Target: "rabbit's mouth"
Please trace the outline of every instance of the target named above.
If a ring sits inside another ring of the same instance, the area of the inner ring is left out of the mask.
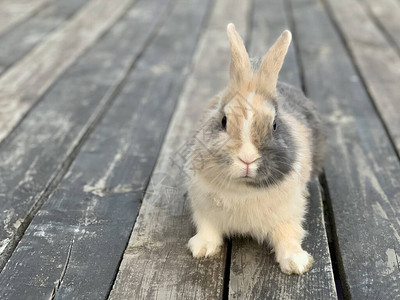
[[[245,175],[243,176],[238,178],[239,183],[240,182],[247,183],[254,183],[255,181],[255,177],[250,175]]]

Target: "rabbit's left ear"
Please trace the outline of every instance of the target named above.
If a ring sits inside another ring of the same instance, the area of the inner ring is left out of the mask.
[[[230,43],[231,52],[230,73],[230,78],[231,82],[235,84],[239,84],[249,79],[251,72],[250,62],[249,57],[242,39],[236,30],[234,24],[230,23],[227,27],[227,33]]]
[[[263,59],[256,77],[257,83],[257,90],[262,93],[274,98],[276,97],[276,88],[279,74],[289,47],[292,38],[291,31],[285,30],[266,54]]]

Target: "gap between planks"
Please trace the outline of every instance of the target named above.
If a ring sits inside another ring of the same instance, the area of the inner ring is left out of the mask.
[[[324,0],[325,6],[335,26],[351,56],[367,90],[394,144],[398,157],[400,157],[400,119],[397,113],[400,107],[398,99],[398,84],[400,81],[400,57],[398,52],[388,41],[367,13],[360,2],[353,0]]]
[[[100,288],[99,281],[112,280],[115,270],[95,269],[100,264],[108,266],[112,258],[112,267],[117,268],[125,243],[120,241],[111,249],[119,248],[119,253],[104,251],[103,240],[116,243],[116,236],[124,234],[125,242],[128,238],[134,222],[133,206],[138,206],[139,199],[142,195],[141,190],[146,184],[152,170],[177,98],[186,75],[187,65],[192,57],[207,9],[207,3],[197,0],[186,6],[181,0],[174,7],[172,14],[150,46],[144,53],[115,102],[85,144],[67,175],[52,196],[42,207],[30,226],[0,277],[2,281],[1,286],[12,283],[10,288],[4,292],[24,293],[18,287],[43,276],[54,276],[53,269],[45,263],[58,258],[50,245],[39,257],[21,260],[29,244],[35,240],[35,232],[46,229],[45,224],[49,223],[56,226],[47,229],[41,238],[45,242],[52,228],[56,230],[57,236],[53,241],[64,247],[55,247],[64,250],[69,239],[64,239],[74,228],[86,229],[86,233],[75,234],[80,237],[74,244],[67,271],[57,293],[57,297],[76,295],[96,295]],[[95,208],[96,220],[101,217],[98,226],[86,225],[86,215],[84,215],[85,224],[69,226],[74,217],[82,218],[80,211],[69,207],[82,206],[88,210]],[[90,278],[97,278],[91,283],[97,286],[88,286],[86,279],[90,273]],[[54,282],[50,280],[40,285],[42,291]],[[61,210],[65,213],[63,226],[59,227]],[[36,276],[29,276],[24,270],[36,270]],[[89,258],[82,260],[83,255],[89,253],[88,248],[96,253],[91,253]],[[190,32],[181,26],[182,22],[193,28]],[[111,287],[101,284],[101,293],[107,288]],[[148,14],[148,20],[152,21],[154,14]],[[167,59],[175,56],[179,52],[179,59]],[[150,1],[145,0],[140,2],[146,6]],[[159,3],[155,3],[153,9],[159,9]],[[102,232],[107,232],[106,239],[102,238]],[[36,263],[43,268],[33,268]],[[101,210],[107,207],[107,215]],[[102,255],[103,259],[97,259],[97,255]],[[69,214],[71,208],[76,214]],[[121,223],[122,214],[124,222],[123,227]],[[25,268],[20,264],[30,264]],[[91,239],[93,232],[98,234]],[[43,275],[38,276],[44,267]],[[160,103],[161,94],[164,101]],[[92,202],[99,205],[88,205]],[[141,127],[144,123],[149,126]],[[76,269],[82,270],[77,274]],[[135,30],[142,29],[135,26]],[[46,247],[46,243],[39,243]],[[92,242],[94,246],[88,247]],[[106,276],[98,278],[102,274]],[[86,203],[83,199],[91,202]]]
[[[30,109],[41,97],[44,93],[64,71],[100,37],[105,33],[112,24],[125,13],[127,9],[135,0],[116,0],[112,1],[104,0],[92,0],[86,5],[68,22],[61,28],[54,32],[44,41],[36,47],[0,77],[0,105],[2,109],[0,112],[0,142],[8,135]]]
[[[199,113],[206,104],[207,99],[220,89],[227,81],[228,51],[229,45],[225,32],[226,24],[233,20],[240,29],[244,27],[244,18],[242,13],[245,9],[247,2],[243,1],[230,2],[226,1],[217,1],[212,11],[211,16],[197,49],[193,71],[187,80],[171,124],[150,182],[150,187],[155,187],[154,191],[148,189],[145,197],[111,294],[109,299],[116,299],[127,298],[133,294],[140,298],[152,297],[162,299],[168,298],[173,299],[217,299],[222,297],[226,247],[216,257],[206,260],[197,260],[192,257],[185,245],[193,233],[187,195],[184,184],[185,176],[179,167],[184,166],[179,154],[192,133],[193,126],[199,117]],[[175,190],[170,201],[163,194],[163,189],[167,186]],[[228,17],[228,7],[233,6],[237,7],[236,15]],[[175,164],[171,166],[171,159],[175,160]],[[165,271],[159,273],[160,268]]]
[[[2,45],[0,48],[0,75],[4,73],[10,67],[19,60],[38,44],[44,40],[50,32],[54,30],[59,26],[71,19],[80,8],[87,3],[87,0],[71,0],[67,1],[63,0],[52,0],[41,10],[36,14],[24,22],[14,27],[3,35],[0,35],[0,44]]]
[[[381,121],[359,77],[352,61],[344,46],[334,23],[329,17],[321,1],[297,0],[292,2],[293,13],[296,24],[296,33],[298,37],[300,58],[304,66],[305,82],[309,95],[316,100],[317,106],[327,118],[329,127],[328,152],[326,157],[325,170],[330,195],[338,246],[341,275],[345,296],[360,299],[368,297],[387,297],[399,295],[399,271],[392,264],[392,259],[388,254],[392,255],[399,246],[398,205],[398,196],[400,171],[398,158]]]
[[[205,104],[205,99],[221,88],[226,81],[228,61],[221,62],[221,57],[213,47],[223,48],[227,51],[227,42],[224,29],[229,21],[220,16],[216,18],[223,23],[213,31],[207,29],[203,42],[200,43],[199,52],[196,56],[199,62],[195,66],[193,74],[188,80],[186,87],[179,101],[178,108],[170,127],[154,173],[151,180],[156,182],[156,189],[147,192],[119,271],[110,298],[115,299],[123,298],[133,294],[140,298],[157,295],[163,297],[168,295],[173,298],[177,296],[183,297],[181,293],[177,292],[177,282],[173,279],[178,275],[184,273],[180,268],[191,269],[186,271],[187,277],[202,278],[203,289],[196,284],[191,289],[191,294],[183,288],[186,297],[198,296],[216,298],[221,297],[221,290],[227,287],[222,284],[224,268],[219,266],[224,262],[221,257],[198,262],[193,260],[184,245],[193,233],[186,228],[190,223],[190,214],[185,193],[185,187],[181,185],[184,175],[173,169],[170,164],[170,160],[179,149],[182,139],[188,139],[190,135],[190,129],[198,118],[199,112]],[[169,174],[166,183],[177,190],[173,197],[175,202],[171,203],[159,195],[162,191],[157,184],[158,180],[156,175],[163,175],[165,171]],[[169,248],[168,257],[174,256],[175,265],[171,265],[165,257],[160,263],[156,260],[163,254],[158,252],[164,249],[167,236],[175,245],[173,249]],[[185,236],[179,238],[174,235],[180,230],[173,228],[171,217],[178,218],[183,225]],[[168,270],[168,275],[158,274],[149,287],[146,279],[156,269]],[[216,275],[205,276],[204,272],[210,272],[208,265],[211,261],[214,265],[214,270],[219,278],[216,285],[215,281]],[[136,273],[142,273],[142,265],[146,266],[143,277],[139,280],[133,278]],[[213,294],[205,294],[210,285],[217,287]],[[154,223],[154,219],[163,224],[162,229]],[[215,10],[221,9],[223,5],[218,1]],[[219,79],[209,79],[211,73]],[[182,285],[189,284],[191,279],[187,279]],[[205,277],[212,281],[207,283],[203,281]],[[244,26],[235,22],[238,28],[243,28]],[[189,268],[193,263],[197,263],[195,268]],[[331,277],[329,286],[333,287],[333,281]],[[214,85],[210,90],[209,80]],[[212,60],[213,64],[208,66],[207,62]],[[323,216],[319,215],[320,220],[323,224]],[[138,282],[142,282],[142,286],[137,286]],[[331,289],[331,295],[336,293]],[[243,8],[237,10],[243,12]],[[212,16],[210,23],[214,20]],[[195,273],[201,270],[200,274]]]
[[[106,55],[109,42],[115,39],[115,44],[120,36],[119,31],[121,27],[113,29],[103,40],[86,54],[82,58],[75,66],[68,70],[65,77],[55,85],[51,92],[46,95],[43,105],[39,105],[24,121],[21,126],[17,128],[12,137],[3,142],[0,155],[14,159],[10,161],[6,160],[0,162],[0,166],[6,171],[11,172],[13,176],[9,175],[5,178],[0,178],[4,187],[4,180],[10,181],[5,194],[17,201],[22,202],[17,211],[13,208],[13,203],[3,203],[3,208],[15,215],[0,215],[6,227],[13,228],[11,236],[0,231],[1,240],[0,267],[4,266],[16,245],[35,214],[60,181],[91,132],[110,106],[139,58],[155,36],[157,30],[151,25],[141,34],[135,30],[132,34],[137,33],[135,47],[130,46],[128,40],[119,47],[114,47],[115,56]],[[17,190],[25,173],[37,173],[49,163],[54,165],[51,169],[47,169],[44,182],[35,183],[35,194],[28,193],[23,199],[18,199]],[[69,123],[66,131],[61,130],[66,126],[62,123],[56,122],[50,126],[43,124],[42,116],[53,116],[59,112],[60,106],[64,110],[62,118],[68,117],[75,122]],[[21,147],[21,140],[24,144],[29,140],[26,134],[35,136],[39,134],[52,136],[45,141],[51,142],[52,148],[40,142],[40,151],[36,153],[38,144],[30,143],[28,147]],[[94,64],[96,73],[80,76],[81,82],[76,82],[70,74],[86,68],[94,68],[89,64]],[[63,153],[54,161],[50,162],[45,159],[49,152]],[[86,104],[81,103],[75,106],[84,105],[79,112],[74,111],[74,102],[81,102],[81,99],[86,99]],[[70,107],[63,107],[64,96],[75,97],[74,101],[68,101]],[[72,131],[77,135],[71,141],[66,138]],[[82,113],[87,115],[85,120],[76,119]],[[142,28],[140,22],[147,22],[143,17],[137,25],[138,30]],[[99,93],[94,93],[92,86],[98,85]],[[65,143],[62,147],[56,141],[63,138]],[[26,157],[31,158],[33,162],[29,161],[26,165],[23,159]],[[71,87],[69,83],[75,87],[74,92],[70,92]],[[102,59],[99,54],[103,55],[107,60]],[[33,124],[24,126],[26,122]],[[59,131],[63,132],[60,137]],[[97,77],[103,74],[102,78]],[[25,164],[20,165],[20,161]]]
[[[361,0],[360,2],[364,7],[369,15],[376,25],[384,35],[387,40],[396,48],[399,55],[400,55],[400,2],[393,0],[381,0],[377,1],[371,0]]]
[[[271,249],[266,244],[260,245],[248,239],[242,240],[233,238],[231,275],[230,298],[235,299],[331,299],[337,299],[334,279],[324,221],[323,206],[318,181],[313,179],[310,184],[309,211],[305,219],[305,227],[309,234],[303,242],[303,248],[311,253],[315,259],[313,267],[305,274],[301,276],[283,274],[275,260],[274,254],[269,253]],[[288,15],[289,11],[287,3],[276,1],[260,1],[256,0],[254,6],[252,36],[249,48],[251,54],[264,55],[268,49],[285,29],[289,27],[293,30],[293,23]],[[299,88],[302,84],[301,77],[301,69],[298,65],[295,50],[295,34],[294,39],[286,57],[284,65],[280,73],[280,80],[287,82]]]

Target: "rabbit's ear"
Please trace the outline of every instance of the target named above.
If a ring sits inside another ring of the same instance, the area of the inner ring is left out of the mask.
[[[263,58],[260,68],[257,74],[257,90],[271,97],[276,98],[276,88],[279,74],[289,47],[292,38],[291,31],[285,30],[266,54]]]
[[[227,27],[227,33],[230,43],[231,52],[230,73],[230,79],[232,83],[239,84],[249,78],[251,73],[250,66],[250,62],[249,57],[242,39],[236,30],[234,24],[230,23]]]

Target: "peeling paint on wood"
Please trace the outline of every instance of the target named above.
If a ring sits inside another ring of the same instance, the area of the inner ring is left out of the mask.
[[[198,260],[194,258],[186,247],[188,240],[194,233],[189,206],[182,159],[178,154],[190,138],[193,128],[209,98],[226,85],[228,77],[229,45],[225,30],[227,22],[234,21],[238,29],[242,31],[246,25],[246,16],[243,12],[247,11],[250,1],[216,1],[208,25],[198,46],[193,72],[189,77],[179,101],[161,152],[127,248],[110,297],[112,299],[127,299],[134,295],[138,299],[222,299],[224,272],[226,254],[226,246],[216,257]],[[234,15],[228,13],[228,7],[235,6]]]
[[[298,48],[291,47],[279,79],[301,86],[296,57],[301,62],[306,90],[326,117],[330,130],[328,153],[325,168],[334,221],[341,280],[348,295],[355,299],[378,298],[397,298],[400,294],[400,206],[400,162],[365,89],[370,92],[398,148],[396,120],[382,109],[386,101],[397,99],[391,75],[382,74],[383,68],[396,68],[398,64],[373,67],[377,62],[398,61],[395,51],[399,22],[393,18],[399,9],[394,0],[350,2],[327,0],[337,24],[332,24],[326,6],[319,0],[256,1],[216,0],[208,20],[209,1],[193,0],[121,0],[115,1],[93,0],[81,7],[85,0],[18,0],[2,0],[0,4],[0,63],[0,106],[0,256],[0,268],[5,264],[25,228],[32,221],[0,276],[0,299],[106,298],[112,286],[111,299],[147,298],[170,299],[272,298],[289,299],[336,299],[324,227],[323,207],[318,182],[311,183],[310,207],[306,224],[309,234],[303,246],[317,258],[314,267],[302,277],[281,274],[268,247],[249,240],[233,239],[229,282],[225,275],[227,247],[216,258],[195,260],[186,248],[187,241],[194,233],[179,155],[208,98],[226,84],[228,75],[229,46],[225,33],[226,24],[233,21],[242,35],[248,34],[251,54],[261,55],[286,26],[286,17],[294,15],[294,38]],[[129,238],[145,189],[146,193],[134,230]],[[366,88],[353,67],[354,62],[360,68]],[[343,44],[344,39],[355,58],[353,63]],[[72,42],[74,51],[66,51],[63,42]],[[168,127],[168,133],[160,155],[157,157]],[[194,68],[188,77],[192,57]],[[126,11],[132,2],[137,2],[134,7]],[[13,66],[27,51],[28,55]],[[13,51],[16,44],[21,44],[17,51]],[[337,33],[343,29],[342,39]],[[50,61],[42,61],[47,54]]]
[[[114,102],[82,148],[64,179],[38,212],[0,276],[0,298],[12,298],[25,299],[27,295],[37,298],[50,298],[53,294],[55,299],[105,299],[110,290],[133,225],[146,186],[154,166],[176,102],[185,79],[185,70],[191,61],[206,14],[207,2],[197,0],[190,3],[182,0],[176,2],[161,28],[137,63],[136,67],[129,75]],[[121,34],[125,35],[135,27],[134,34],[125,37],[129,45],[139,32],[146,32],[143,27],[153,24],[155,17],[159,19],[169,3],[163,0],[140,0],[135,7],[142,10],[141,18],[137,19],[134,13],[130,18],[138,23],[127,22],[124,26]],[[167,74],[155,74],[148,70],[157,65],[165,65],[171,72]],[[85,190],[85,186],[95,186],[96,190]],[[173,57],[179,52],[179,60],[167,59]],[[190,31],[183,27],[182,22],[190,27]]]
[[[318,108],[326,116],[329,123],[329,134],[325,170],[334,220],[336,229],[335,233],[337,241],[342,283],[345,289],[346,294],[354,299],[381,298],[398,298],[400,294],[400,273],[398,269],[388,274],[388,249],[400,249],[399,233],[400,229],[400,165],[394,149],[364,87],[359,79],[353,63],[321,2],[317,0],[292,1],[296,35],[299,47],[299,55],[304,67],[305,85],[309,96],[315,100]],[[321,55],[321,49],[327,49],[336,55]],[[343,116],[344,122],[338,122],[331,116]],[[350,13],[352,8],[345,7]]]
[[[0,260],[0,267],[3,267],[9,255],[19,238],[19,230],[24,230],[24,224],[15,227],[17,220],[30,219],[45,199],[44,194],[49,187],[59,174],[63,174],[75,149],[82,141],[86,133],[108,107],[113,97],[113,93],[129,71],[131,66],[153,35],[154,30],[160,15],[154,13],[154,2],[150,1],[148,5],[140,5],[143,14],[142,18],[126,15],[87,53],[72,67],[65,73],[35,108],[0,146],[0,201],[2,210],[0,210],[0,221],[3,225],[0,229],[0,241],[1,245]],[[158,11],[166,11],[160,7]]]

